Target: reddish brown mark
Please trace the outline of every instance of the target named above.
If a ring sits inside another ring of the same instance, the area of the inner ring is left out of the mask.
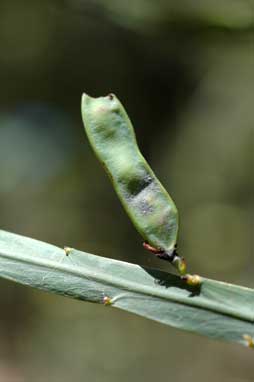
[[[143,247],[151,252],[155,254],[160,254],[164,252],[163,250],[156,248],[152,246],[148,243],[147,242],[143,242]]]

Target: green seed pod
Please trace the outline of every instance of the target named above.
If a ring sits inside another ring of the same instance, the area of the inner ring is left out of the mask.
[[[109,176],[112,182],[117,194],[130,218],[138,231],[149,244],[147,248],[151,250],[163,259],[171,261],[183,275],[185,272],[185,266],[184,261],[175,254],[175,250],[178,228],[178,214],[177,209],[173,201],[157,178],[140,152],[137,143],[133,127],[124,108],[115,95],[111,94],[105,97],[93,98],[83,93],[81,107],[83,120],[86,132],[91,145],[96,154]]]

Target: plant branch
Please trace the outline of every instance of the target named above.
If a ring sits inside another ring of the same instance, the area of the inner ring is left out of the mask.
[[[189,286],[177,276],[157,269],[152,269],[124,262],[97,256],[69,248],[62,249],[52,245],[29,238],[6,232],[0,230],[0,276],[19,283],[47,291],[82,300],[99,303],[122,309],[160,322],[177,328],[191,331],[217,339],[236,342],[253,348],[254,326],[254,290],[239,286],[202,278],[201,286]]]

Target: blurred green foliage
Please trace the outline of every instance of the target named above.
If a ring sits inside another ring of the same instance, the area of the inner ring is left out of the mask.
[[[0,216],[1,228],[61,245],[68,245],[101,255],[168,269],[142,249],[140,238],[125,215],[108,180],[93,155],[84,135],[80,114],[80,96],[84,90],[95,97],[114,91],[123,102],[133,121],[141,148],[157,175],[172,195],[180,212],[180,231],[179,252],[187,258],[191,271],[210,277],[253,286],[253,116],[254,51],[253,34],[254,9],[252,1],[152,1],[118,2],[111,0],[40,1],[2,0],[0,6],[0,177]],[[228,379],[251,380],[253,373],[253,357],[247,350],[214,343],[120,312],[114,312],[33,291],[1,281],[0,362],[0,381],[66,381],[73,380],[114,381],[152,381],[156,378],[178,380],[201,381],[205,372],[207,381]]]

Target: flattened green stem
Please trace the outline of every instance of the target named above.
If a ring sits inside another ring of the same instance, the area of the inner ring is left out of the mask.
[[[152,269],[107,258],[96,256],[73,249],[65,250],[46,243],[6,232],[0,230],[0,276],[33,287],[74,298],[98,303],[122,309],[160,322],[181,329],[189,330],[213,338],[236,342],[253,348],[254,328],[254,290],[242,287],[203,278],[201,283],[189,285],[176,276],[156,269]]]

